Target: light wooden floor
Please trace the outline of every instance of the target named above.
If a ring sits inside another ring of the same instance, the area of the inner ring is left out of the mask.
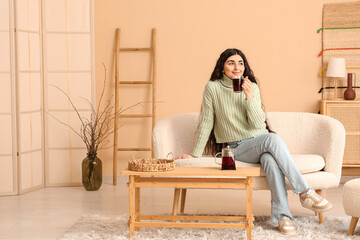
[[[82,187],[52,188],[46,188],[18,196],[0,197],[0,239],[55,239],[63,233],[83,215],[93,214],[114,215],[119,215],[128,214],[128,190],[126,186],[126,178],[120,177],[118,186],[114,186],[109,183],[104,183],[100,190],[95,192],[87,192]],[[227,214],[245,212],[245,191],[223,190],[213,190],[195,189],[193,190],[188,190],[185,213],[207,213],[216,214],[220,213]],[[142,200],[141,205],[143,213],[170,213],[172,208],[173,189],[144,189],[141,193]],[[255,216],[270,215],[270,191],[254,191],[253,196],[253,211]],[[327,198],[332,202],[334,206],[326,215],[346,216],[342,203],[342,191],[343,183],[339,188],[328,190],[326,193]],[[290,207],[293,215],[314,215],[311,211],[303,208],[299,203],[298,196],[289,191],[289,197]]]

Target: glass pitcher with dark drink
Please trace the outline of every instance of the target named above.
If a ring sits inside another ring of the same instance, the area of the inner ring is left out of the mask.
[[[244,77],[245,76],[234,76],[232,77],[233,85],[233,91],[236,92],[242,92],[243,90],[242,85]]]
[[[236,170],[236,167],[234,159],[234,154],[236,150],[234,148],[230,148],[230,146],[225,147],[227,148],[222,148],[222,152],[217,153],[215,156],[215,162],[220,165],[221,165],[221,170]],[[222,162],[221,164],[216,161],[216,158],[220,153],[222,157]]]

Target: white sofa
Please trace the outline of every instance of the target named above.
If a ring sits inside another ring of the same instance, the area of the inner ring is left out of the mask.
[[[293,112],[268,112],[267,115],[268,122],[272,130],[282,137],[294,159],[297,166],[309,185],[311,187],[321,194],[321,190],[337,187],[340,181],[345,142],[345,130],[342,124],[337,120],[327,116],[309,113]],[[153,132],[153,142],[154,156],[157,158],[165,158],[170,151],[176,156],[186,153],[191,155],[196,139],[196,135],[199,122],[200,113],[187,113],[170,117],[162,120],[157,123]],[[213,157],[207,157],[203,157],[194,159],[180,159],[176,160],[176,166],[217,166]],[[262,176],[255,178],[254,189],[269,189],[266,180],[264,172],[262,170]],[[236,166],[252,166],[261,164],[249,164],[236,161]],[[320,216],[320,222],[324,222],[322,213]]]

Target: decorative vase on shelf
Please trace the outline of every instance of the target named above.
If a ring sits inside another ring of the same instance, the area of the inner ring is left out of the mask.
[[[84,187],[87,191],[95,191],[99,189],[101,187],[102,183],[102,161],[96,155],[91,155],[87,154],[89,155],[82,161],[82,183]]]
[[[347,88],[345,92],[344,93],[344,99],[347,100],[354,100],[356,97],[356,92],[353,90],[352,85],[353,73],[348,73],[347,78]]]

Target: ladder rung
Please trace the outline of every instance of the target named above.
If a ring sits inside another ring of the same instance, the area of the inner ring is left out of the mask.
[[[120,114],[119,117],[122,118],[142,118],[153,117],[153,115],[151,114]]]
[[[117,151],[151,151],[151,148],[118,148]]]
[[[118,50],[123,51],[150,51],[153,49],[149,48],[121,48]]]
[[[120,81],[119,84],[151,84],[154,82],[150,81]]]

